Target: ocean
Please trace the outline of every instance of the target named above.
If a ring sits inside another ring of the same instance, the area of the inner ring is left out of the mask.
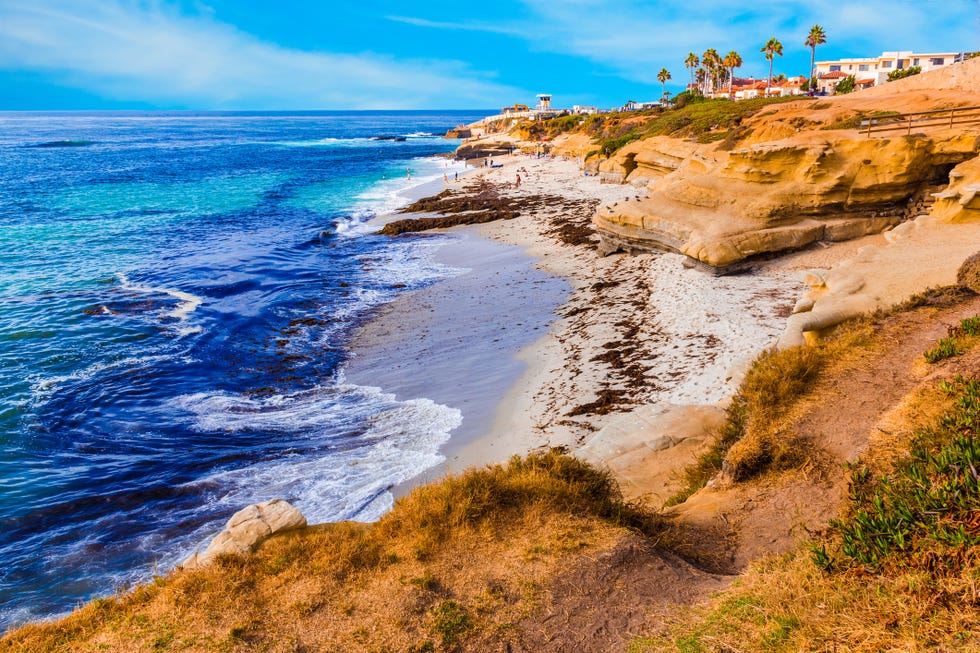
[[[441,137],[446,129],[492,112],[182,113],[0,113],[0,582],[0,628],[65,612],[91,596],[104,595],[167,570],[218,531],[231,513],[255,501],[278,497],[293,501],[312,522],[375,519],[392,505],[390,488],[441,462],[439,450],[462,419],[460,411],[422,397],[398,400],[383,388],[350,384],[343,378],[348,343],[357,326],[393,298],[460,272],[430,257],[446,236],[387,237],[374,235],[368,220],[406,203],[405,189],[463,169],[438,154],[457,146]]]

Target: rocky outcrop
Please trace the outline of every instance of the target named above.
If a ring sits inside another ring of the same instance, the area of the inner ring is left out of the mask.
[[[481,138],[467,140],[456,149],[455,158],[466,160],[483,159],[506,155],[512,153],[517,145],[516,139],[508,136],[499,134]]]
[[[957,273],[957,281],[958,285],[969,289],[980,295],[980,251],[964,261]]]
[[[214,538],[205,551],[193,554],[182,563],[183,568],[191,568],[210,564],[218,555],[229,554],[244,555],[252,552],[264,541],[276,533],[306,526],[307,521],[300,511],[284,500],[275,499],[248,506],[234,514],[227,523],[225,529]]]
[[[910,199],[925,186],[944,179],[954,165],[976,158],[980,145],[980,128],[971,131],[868,139],[852,132],[812,131],[778,141],[758,144],[725,153],[715,145],[698,147],[688,144],[689,156],[679,163],[664,155],[662,143],[634,144],[632,151],[638,174],[641,163],[646,174],[656,175],[676,165],[673,172],[650,184],[648,196],[602,209],[594,219],[605,251],[640,249],[664,249],[685,254],[721,272],[736,270],[751,257],[800,248],[817,241],[839,241],[881,231],[902,221]]]
[[[926,288],[958,284],[977,291],[980,285],[976,251],[980,240],[980,208],[971,189],[980,188],[980,161],[975,159],[954,168],[950,173],[948,190],[940,192],[930,214],[902,224],[885,234],[887,246],[862,248],[855,257],[839,264],[830,270],[809,272],[804,280],[811,288],[798,302],[779,342],[779,347],[790,347],[818,339],[821,333],[854,316],[881,308],[887,308]]]
[[[662,136],[658,136],[629,143],[610,158],[602,161],[598,165],[598,172],[604,181],[612,183],[630,183],[636,185],[645,185],[652,181],[659,179],[675,171],[699,149],[703,147],[692,141]]]

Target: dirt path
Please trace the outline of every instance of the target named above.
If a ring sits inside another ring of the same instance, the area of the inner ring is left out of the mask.
[[[732,578],[701,571],[677,556],[659,549],[646,538],[628,533],[610,548],[595,555],[581,555],[558,577],[543,589],[540,604],[533,614],[516,624],[516,635],[505,632],[480,641],[467,649],[474,651],[508,651],[512,653],[528,653],[540,651],[566,651],[580,653],[622,652],[634,638],[660,631],[667,620],[667,616],[681,606],[689,605],[726,586]]]
[[[810,445],[810,463],[802,469],[765,477],[760,480],[705,489],[672,511],[684,533],[698,535],[699,549],[684,552],[714,570],[732,572],[742,569],[748,562],[765,554],[789,552],[824,528],[837,515],[846,496],[849,477],[844,463],[856,461],[867,448],[870,439],[884,416],[912,391],[940,376],[977,368],[975,359],[953,358],[931,367],[922,362],[922,355],[963,318],[980,314],[980,297],[974,297],[955,306],[941,309],[921,308],[886,318],[878,333],[886,345],[864,355],[843,373],[828,375],[817,381],[816,398],[787,429],[788,434],[798,436]]]

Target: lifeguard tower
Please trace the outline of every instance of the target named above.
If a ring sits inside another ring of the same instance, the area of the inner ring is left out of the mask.
[[[551,106],[552,94],[537,94],[538,102],[536,106],[536,110],[541,111],[551,111]]]

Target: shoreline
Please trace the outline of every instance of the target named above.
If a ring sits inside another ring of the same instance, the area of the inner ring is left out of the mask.
[[[684,256],[666,253],[599,257],[594,246],[565,244],[555,232],[560,220],[589,221],[597,205],[617,202],[646,192],[633,186],[601,184],[597,177],[585,177],[574,161],[516,155],[495,157],[502,167],[473,169],[447,188],[462,191],[479,183],[492,183],[504,197],[545,196],[566,202],[537,209],[518,218],[433,232],[458,237],[439,251],[439,262],[463,260],[491,244],[513,248],[524,261],[512,259],[509,274],[532,276],[532,271],[560,280],[571,288],[536,328],[542,335],[509,350],[506,366],[511,372],[479,387],[494,394],[492,416],[487,416],[488,396],[480,396],[481,405],[467,417],[466,403],[474,404],[473,392],[441,380],[416,378],[424,359],[411,366],[400,360],[397,369],[408,372],[412,380],[400,380],[393,370],[382,371],[379,362],[407,344],[411,352],[419,351],[417,340],[451,330],[454,309],[475,312],[478,322],[494,323],[509,314],[484,295],[476,301],[462,274],[399,298],[368,322],[354,338],[351,367],[356,381],[415,393],[463,410],[464,423],[441,449],[446,461],[393,490],[397,496],[414,486],[466,468],[505,461],[509,456],[556,445],[587,456],[586,448],[610,423],[619,431],[646,427],[651,406],[716,406],[725,402],[737,387],[742,369],[763,349],[775,343],[803,286],[796,273],[827,253],[802,253],[771,262],[750,274],[719,278],[684,266]],[[492,356],[473,361],[467,373],[482,378],[500,361]],[[483,289],[489,294],[506,292],[507,282]],[[519,190],[512,181],[518,172],[523,179]],[[419,305],[428,317],[418,320]],[[627,493],[638,494],[641,488],[626,488]],[[377,361],[360,368],[367,357]],[[604,396],[616,399],[602,406]],[[472,263],[480,269],[479,254]],[[610,464],[607,456],[595,462]],[[477,348],[487,354],[485,343]]]

